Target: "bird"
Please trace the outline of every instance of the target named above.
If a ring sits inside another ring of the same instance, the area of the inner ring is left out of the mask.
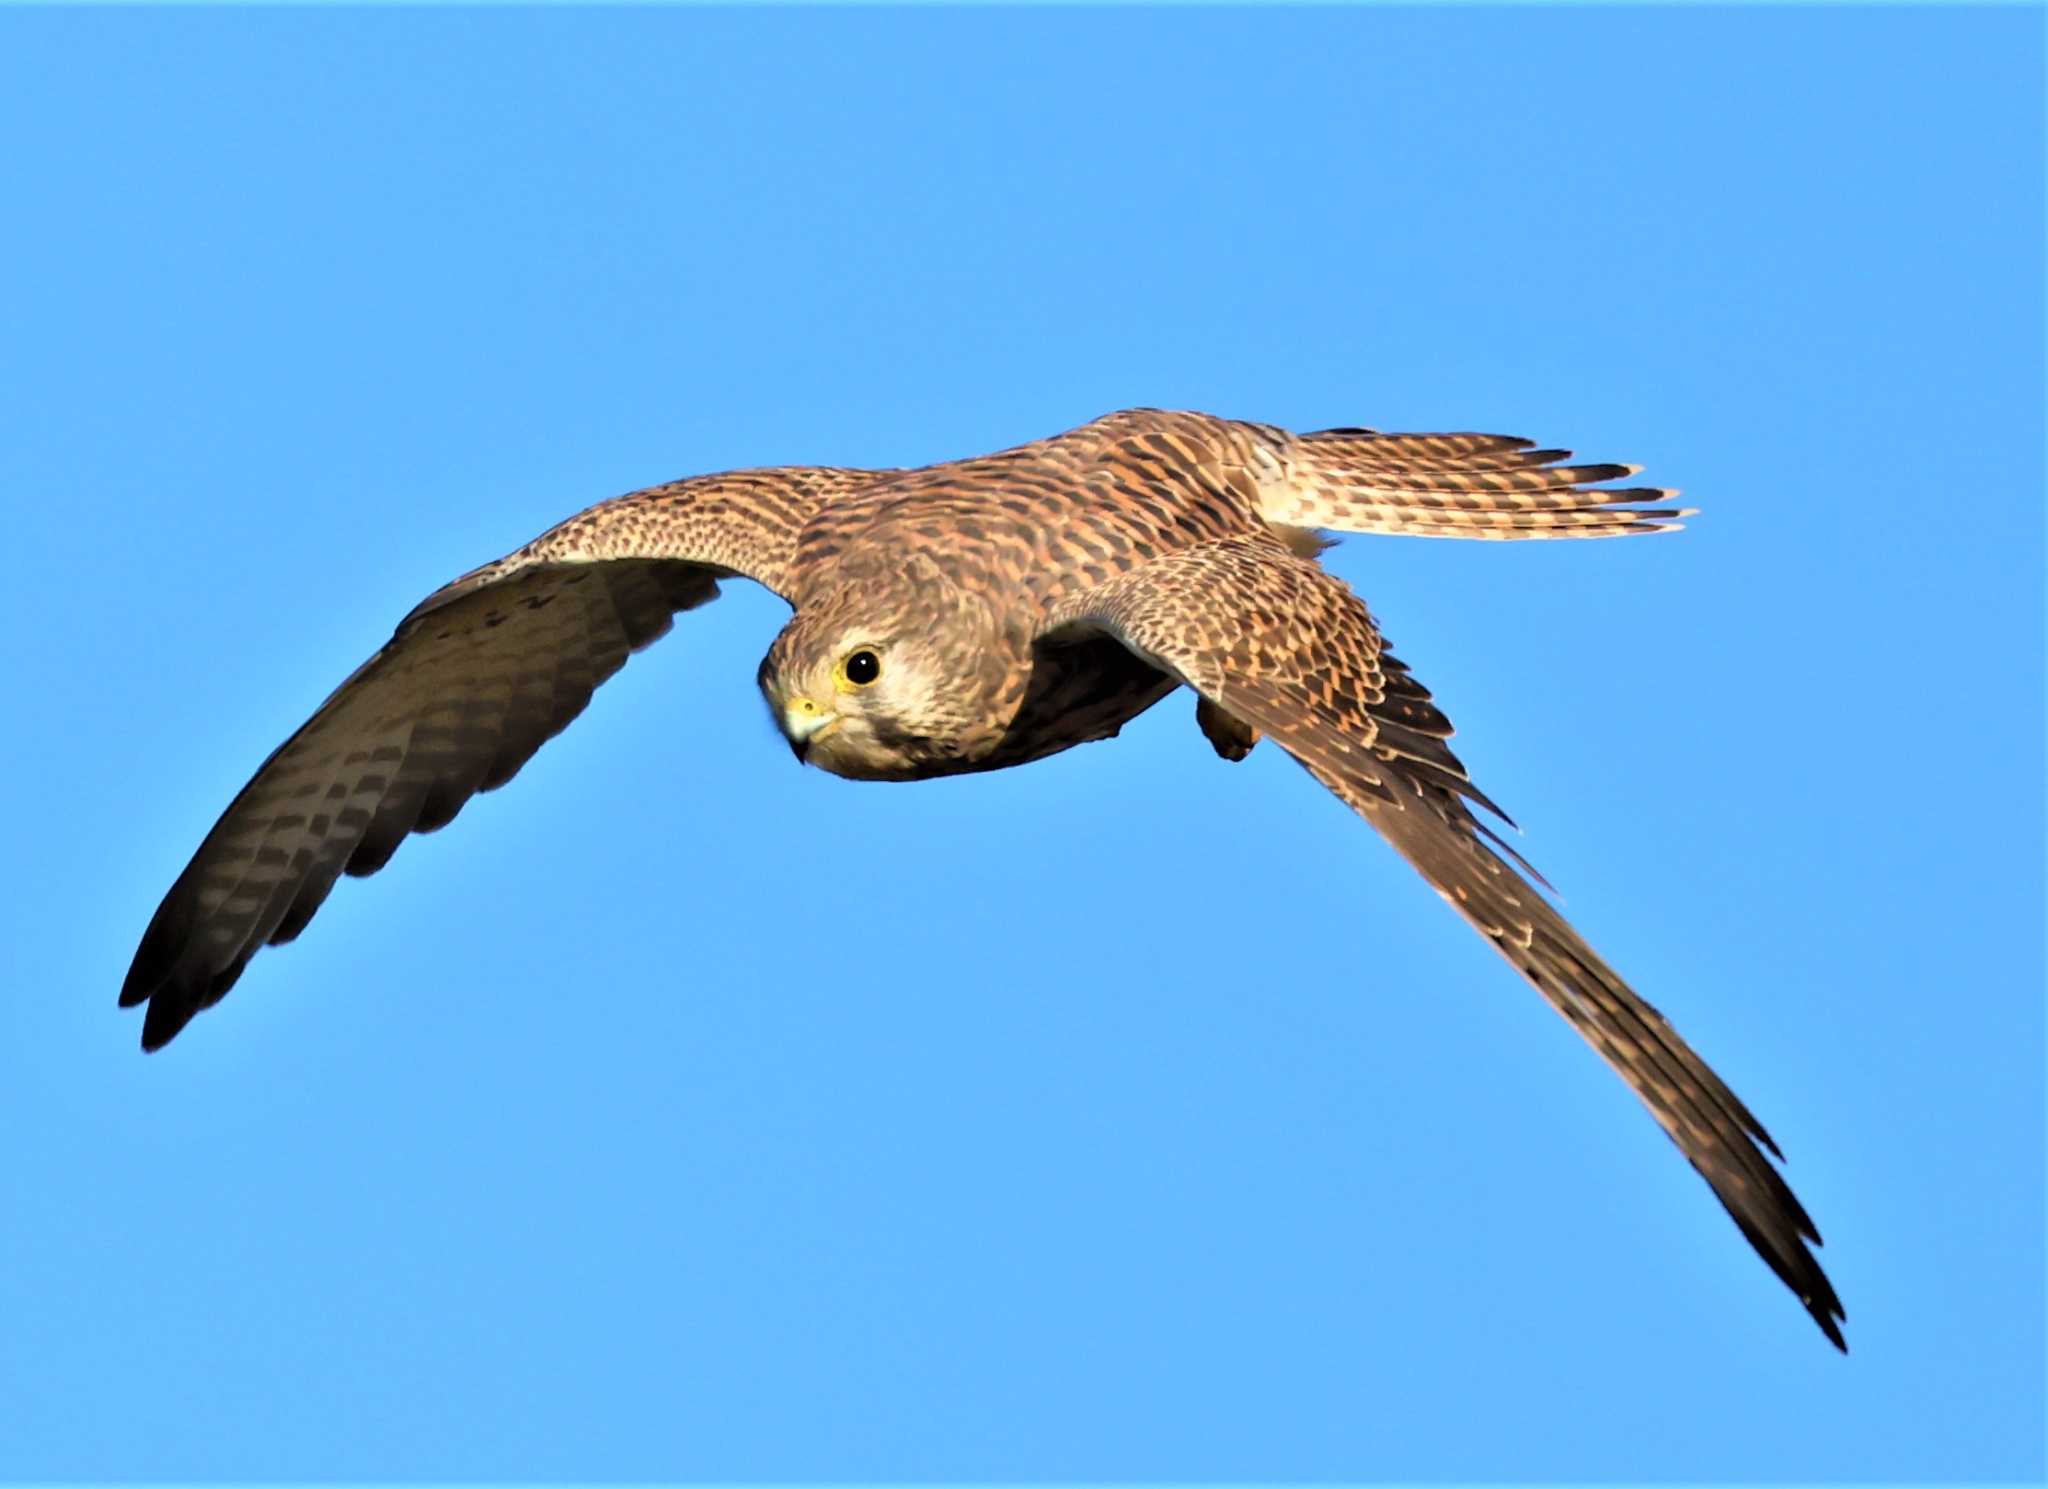
[[[1371,825],[1619,1073],[1830,1342],[1845,1353],[1843,1306],[1813,1252],[1820,1235],[1775,1165],[1783,1156],[1761,1123],[1665,1020],[1572,928],[1541,891],[1550,887],[1492,823],[1513,827],[1448,746],[1454,730],[1429,691],[1392,652],[1364,602],[1319,560],[1333,532],[1496,540],[1599,538],[1676,532],[1691,515],[1669,487],[1615,486],[1641,466],[1583,462],[1519,436],[1342,428],[1306,432],[1192,412],[1133,408],[997,453],[914,468],[777,467],[689,477],[599,502],[430,594],[262,765],[210,831],[147,925],[119,999],[146,1008],[141,1044],[154,1051],[229,992],[259,949],[297,938],[340,877],[375,874],[409,834],[445,828],[473,795],[505,785],[629,658],[738,576],[760,583],[793,607],[758,668],[758,688],[797,761],[852,780],[908,781],[1011,767],[1103,739],[1183,686],[1196,695],[1195,723],[1220,757],[1235,762],[1268,739]]]

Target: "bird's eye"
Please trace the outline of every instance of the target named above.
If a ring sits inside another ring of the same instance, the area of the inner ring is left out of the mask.
[[[849,654],[842,663],[842,672],[847,682],[856,687],[866,687],[872,684],[879,678],[881,670],[880,660],[874,650],[863,648]]]

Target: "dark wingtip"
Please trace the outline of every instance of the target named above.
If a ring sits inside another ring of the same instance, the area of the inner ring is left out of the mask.
[[[1846,1322],[1846,1310],[1834,1288],[1810,1252],[1806,1259],[1813,1272],[1808,1287],[1794,1287],[1795,1295],[1831,1344],[1845,1356],[1849,1351],[1841,1325]],[[1819,1245],[1818,1236],[1813,1236],[1814,1245]]]
[[[175,982],[176,965],[167,918],[168,898],[165,909],[160,909],[142,939],[119,994],[118,1003],[123,1009],[147,1004],[141,1045],[146,1052],[155,1050],[167,1042],[190,1017],[189,1011],[182,1017],[172,1017],[171,1005],[178,1000]]]
[[[1775,1159],[1781,1163],[1785,1162],[1783,1153],[1763,1125],[1752,1118],[1745,1126],[1752,1137]],[[1816,1244],[1820,1244],[1820,1237],[1808,1219],[1802,1228],[1807,1238]]]
[[[1846,1356],[1849,1352],[1843,1332],[1837,1319],[1845,1320],[1846,1316],[1837,1303],[1830,1311],[1830,1307],[1807,1301],[1808,1311],[1827,1338],[1839,1352]]]
[[[1831,1343],[1846,1356],[1849,1351],[1839,1322],[1846,1322],[1846,1309],[1815,1256],[1795,1240],[1788,1245],[1776,1240],[1729,1204],[1717,1187],[1716,1192],[1753,1248],[1787,1287]],[[1793,1210],[1792,1224],[1804,1235],[1813,1229],[1787,1188],[1780,1191]]]
[[[197,1011],[195,1007],[172,1001],[167,988],[151,999],[148,1005],[141,1037],[141,1047],[145,1053],[152,1053],[169,1043],[183,1028]]]
[[[173,968],[173,958],[169,953],[173,939],[165,924],[165,911],[160,909],[143,936],[126,975],[119,996],[119,1007],[132,1007],[146,1002],[167,979]]]

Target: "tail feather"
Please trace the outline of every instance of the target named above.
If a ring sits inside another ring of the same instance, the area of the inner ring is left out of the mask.
[[[1480,539],[1580,538],[1675,530],[1695,510],[1666,505],[1678,492],[1663,487],[1602,487],[1600,483],[1634,476],[1641,467],[1614,463],[1563,464],[1570,451],[1538,448],[1526,438],[1470,433],[1389,434],[1340,428],[1295,437],[1286,455],[1287,479],[1266,490],[1266,517],[1277,524],[1314,529]]]

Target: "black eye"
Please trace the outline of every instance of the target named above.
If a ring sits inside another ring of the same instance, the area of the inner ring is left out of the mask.
[[[865,687],[876,681],[880,674],[881,666],[879,658],[872,650],[862,649],[849,654],[843,664],[844,674],[848,682],[856,686]]]

